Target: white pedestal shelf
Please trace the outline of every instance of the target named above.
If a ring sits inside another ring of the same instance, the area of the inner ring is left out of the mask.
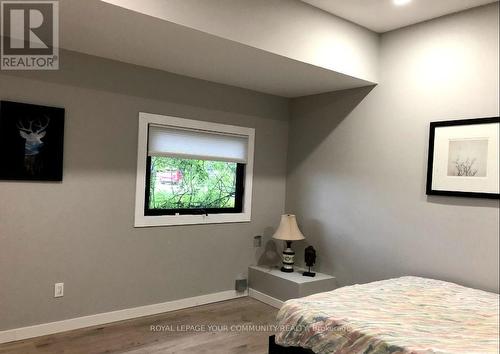
[[[253,297],[274,307],[281,307],[282,303],[287,300],[306,296],[321,292],[330,291],[335,289],[336,285],[335,277],[321,273],[316,273],[316,277],[307,277],[301,274],[306,270],[298,268],[292,273],[287,273],[280,271],[279,267],[259,266],[250,266],[248,271],[249,283],[249,296]]]

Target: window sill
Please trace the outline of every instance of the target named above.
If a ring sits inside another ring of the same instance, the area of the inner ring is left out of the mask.
[[[219,214],[199,215],[173,215],[149,216],[137,215],[135,219],[134,227],[147,227],[164,226],[187,225],[212,224],[229,223],[251,222],[251,218],[250,213],[242,213],[232,214]]]

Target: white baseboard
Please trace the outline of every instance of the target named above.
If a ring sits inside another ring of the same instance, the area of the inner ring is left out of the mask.
[[[270,296],[249,287],[248,292],[248,296],[267,304],[274,307],[279,309],[283,305],[284,301],[278,299]]]
[[[0,343],[4,343],[57,333],[67,331],[114,322],[152,315],[196,306],[248,296],[247,292],[239,293],[233,290],[229,290],[221,292],[182,299],[161,303],[97,314],[48,323],[13,329],[4,331],[0,331]]]

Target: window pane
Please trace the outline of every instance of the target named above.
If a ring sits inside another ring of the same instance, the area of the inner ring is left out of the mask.
[[[237,173],[237,163],[233,162],[212,161],[158,156],[151,156],[149,195],[149,209],[198,209],[221,208],[234,208],[235,204]]]

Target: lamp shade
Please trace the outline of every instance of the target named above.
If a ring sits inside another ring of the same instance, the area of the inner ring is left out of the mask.
[[[295,215],[287,214],[281,216],[280,224],[278,228],[273,236],[274,239],[289,241],[295,241],[305,239],[304,235],[303,235],[298,227]]]

